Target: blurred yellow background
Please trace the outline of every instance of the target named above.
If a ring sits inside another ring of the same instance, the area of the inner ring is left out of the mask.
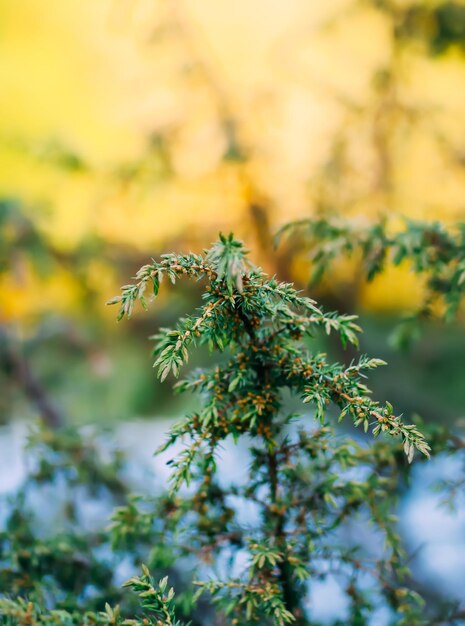
[[[259,0],[162,0],[0,0],[0,197],[15,199],[56,251],[71,254],[89,237],[145,255],[176,247],[206,247],[219,230],[232,231],[244,239],[268,270],[276,269],[266,253],[272,233],[284,222],[326,210],[370,218],[388,214],[395,223],[399,216],[454,221],[465,217],[465,155],[462,139],[465,135],[465,62],[460,40],[437,46],[440,33],[439,2],[330,0],[326,2]],[[40,278],[31,261],[13,256],[11,266],[1,274],[1,317],[20,321],[40,311],[74,311],[83,295],[79,276],[63,267]],[[364,305],[376,309],[412,307],[420,296],[421,286],[405,268],[392,270],[361,290]],[[114,293],[120,278],[105,253],[86,260],[85,276],[101,294],[101,302]],[[308,271],[304,259],[297,258],[291,263],[292,276],[303,281]],[[350,276],[352,265],[342,270]]]
[[[342,215],[360,222],[388,218],[389,229],[399,228],[403,217],[465,223],[465,0],[0,0],[0,452],[5,470],[0,485],[21,484],[22,460],[20,453],[26,428],[40,417],[52,427],[77,425],[108,427],[101,441],[115,439],[138,467],[151,457],[170,421],[196,409],[196,398],[172,394],[172,380],[160,385],[154,374],[148,339],[159,327],[171,326],[200,303],[201,287],[181,281],[174,290],[164,283],[155,307],[116,326],[116,309],[104,306],[150,257],[175,250],[199,251],[217,238],[218,231],[229,232],[244,240],[252,258],[267,270],[305,290],[311,271],[308,253],[286,240],[275,250],[272,237],[284,223],[310,216]],[[424,302],[423,283],[407,264],[389,268],[368,284],[358,259],[340,258],[313,295],[329,310],[361,314],[361,352],[387,360],[390,366],[369,376],[374,399],[389,400],[410,421],[417,412],[428,423],[453,427],[464,413],[465,341],[462,318],[457,325],[426,321],[423,327],[398,324],[403,311],[417,310]],[[432,500],[428,486],[441,475],[441,460],[414,476],[416,496],[402,485],[401,526],[411,523],[413,555],[424,539],[423,570],[433,572],[430,596],[442,602],[440,586],[463,596],[463,515],[452,528],[450,518],[438,517],[437,499]],[[316,336],[309,339],[312,352],[328,352],[329,361],[350,362],[354,355],[330,338]],[[186,368],[209,367],[219,358],[200,346]],[[394,348],[393,335],[417,338],[406,355]],[[427,528],[447,528],[445,544]],[[156,470],[157,486],[166,480],[166,466]],[[48,495],[44,520],[47,524],[55,490]],[[230,471],[235,472],[241,458],[234,452]]]

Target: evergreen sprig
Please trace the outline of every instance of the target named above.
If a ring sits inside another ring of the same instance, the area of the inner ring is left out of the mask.
[[[416,596],[401,583],[406,574],[405,557],[392,514],[393,496],[389,490],[396,483],[401,462],[398,447],[384,442],[372,443],[371,452],[348,439],[344,444],[327,423],[331,405],[339,410],[339,420],[348,414],[355,425],[401,439],[409,462],[416,448],[428,457],[429,447],[417,426],[404,424],[388,402],[382,404],[371,399],[364,373],[384,363],[365,356],[347,366],[329,362],[324,354],[310,353],[306,345],[316,332],[337,333],[342,340],[356,345],[359,329],[353,316],[326,313],[311,299],[297,292],[291,285],[269,277],[248,261],[244,247],[231,236],[223,237],[204,255],[166,255],[141,269],[134,284],[123,287],[122,294],[110,302],[120,304],[119,318],[130,315],[138,298],[145,306],[147,292],[157,295],[161,278],[166,275],[173,283],[182,276],[205,281],[202,306],[195,313],[180,319],[175,329],[164,329],[155,336],[155,363],[160,378],[178,374],[195,346],[206,344],[228,356],[210,370],[196,370],[175,385],[178,392],[198,392],[203,400],[200,409],[173,427],[160,451],[183,439],[187,444],[181,453],[170,461],[172,490],[164,519],[137,509],[119,509],[112,530],[116,543],[129,540],[131,528],[155,529],[181,556],[194,553],[208,564],[223,558],[225,550],[243,553],[248,557],[236,576],[226,579],[217,575],[198,584],[201,590],[210,591],[220,610],[236,624],[309,625],[304,601],[306,581],[321,575],[317,563],[327,560],[347,582],[347,595],[353,599],[354,613],[367,615],[374,605],[360,585],[361,572],[373,578],[379,594],[395,613],[398,624],[422,624]],[[338,545],[337,534],[350,519],[366,509],[390,546],[386,555],[368,566],[361,547]],[[217,477],[217,456],[222,442],[229,438],[247,438],[251,460],[247,485],[220,486]],[[314,405],[321,426],[315,431],[304,417],[287,412],[285,398],[289,392]],[[259,520],[247,529],[239,523],[230,498],[253,502],[261,512]],[[354,466],[371,468],[367,481],[356,481],[345,476],[345,472]],[[179,489],[191,484],[190,496]],[[398,587],[406,590],[399,595],[392,591]]]
[[[284,386],[300,394],[305,402],[312,402],[316,405],[318,419],[324,420],[328,403],[332,402],[341,407],[340,419],[350,413],[355,425],[363,424],[365,432],[371,424],[376,430],[402,437],[408,456],[412,458],[415,447],[428,456],[429,447],[415,425],[404,425],[399,416],[394,416],[392,406],[388,403],[382,407],[367,396],[370,392],[362,380],[362,371],[383,364],[379,359],[364,359],[346,369],[338,364],[327,363],[325,355],[310,356],[301,341],[306,334],[312,336],[318,328],[338,333],[343,343],[357,344],[357,334],[360,330],[355,321],[356,317],[322,312],[313,300],[300,294],[290,285],[266,276],[262,270],[251,265],[247,270],[246,253],[242,245],[231,236],[221,238],[205,255],[164,255],[162,260],[143,267],[136,276],[137,283],[122,288],[122,295],[110,300],[110,304],[120,303],[118,319],[131,314],[135,301],[139,300],[146,306],[145,294],[149,285],[156,296],[163,275],[168,275],[173,284],[181,275],[198,280],[209,277],[203,296],[205,303],[194,316],[182,318],[175,330],[165,329],[153,337],[156,342],[154,353],[159,379],[164,380],[171,371],[176,377],[189,357],[189,349],[197,344],[206,344],[223,352],[228,346],[235,355],[227,364],[179,386],[180,390],[196,387],[201,390],[214,388],[214,393],[199,417],[187,419],[183,427],[175,432],[176,439],[183,434],[195,435],[197,422],[200,427],[200,437],[214,443],[231,433],[250,432],[255,435],[279,411],[280,405],[278,390]]]
[[[167,590],[168,578],[166,577],[156,584],[147,567],[142,565],[142,576],[136,576],[127,581],[123,586],[129,588],[138,596],[141,606],[144,610],[144,615],[139,618],[124,618],[118,606],[113,607],[106,603],[104,611],[95,612],[91,611],[84,612],[55,609],[47,609],[45,605],[37,602],[33,602],[21,597],[16,599],[0,598],[0,621],[5,626],[153,626],[182,626],[180,621],[176,619],[173,603],[174,593],[173,587]]]

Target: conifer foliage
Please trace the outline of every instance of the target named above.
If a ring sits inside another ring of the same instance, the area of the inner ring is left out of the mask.
[[[207,579],[196,581],[200,593],[210,591],[220,610],[234,624],[310,624],[311,609],[306,600],[306,584],[331,572],[342,577],[352,608],[352,624],[365,624],[376,605],[383,603],[391,608],[396,624],[421,624],[419,597],[403,585],[406,574],[402,549],[392,516],[393,494],[400,460],[396,450],[401,442],[409,462],[417,449],[428,457],[430,448],[415,425],[405,424],[389,404],[372,400],[364,375],[384,362],[364,356],[347,366],[329,362],[324,354],[313,353],[306,347],[317,332],[337,333],[343,343],[357,344],[358,327],[353,316],[323,312],[313,300],[298,293],[290,284],[278,282],[250,263],[243,245],[231,236],[223,236],[204,254],[169,254],[140,268],[134,284],[123,286],[121,295],[109,301],[120,306],[119,318],[130,316],[137,299],[144,306],[158,294],[160,284],[165,277],[174,284],[180,278],[205,281],[202,306],[192,315],[181,318],[175,329],[162,329],[155,337],[155,363],[160,379],[178,375],[195,347],[204,343],[225,355],[218,365],[207,371],[196,371],[175,385],[178,392],[199,392],[202,408],[173,427],[161,451],[182,440],[185,448],[171,462],[171,497],[177,524],[165,529],[163,539],[179,546],[179,556],[195,551],[209,572]],[[217,461],[222,442],[229,438],[247,442],[250,458],[247,483],[224,486],[217,476]],[[366,561],[366,545],[343,541],[344,529],[354,516],[367,512],[388,543],[388,551]],[[333,411],[340,421],[346,416],[365,431],[393,436],[393,443],[383,439],[366,448],[349,438],[336,435],[328,419]],[[288,395],[295,395],[313,407],[319,426],[307,416],[288,412]],[[243,503],[252,503],[258,512],[249,525],[241,524],[238,510]],[[230,576],[223,578],[212,564],[224,562],[227,553]],[[362,481],[351,478],[349,469],[356,467],[370,476]],[[130,532],[117,522],[114,533]]]
[[[465,224],[461,222],[451,226],[442,223],[405,219],[399,224],[394,225],[387,219],[376,220],[371,223],[355,219],[348,220],[338,215],[322,215],[287,224],[277,233],[276,244],[286,236],[291,238],[294,250],[307,250],[311,264],[310,284],[314,285],[320,281],[337,259],[353,256],[359,259],[363,273],[370,282],[391,264],[396,266],[407,263],[412,271],[422,279],[424,286],[424,294],[414,312],[405,316],[393,337],[394,344],[405,349],[420,333],[422,321],[438,315],[449,322],[457,318],[465,293]]]

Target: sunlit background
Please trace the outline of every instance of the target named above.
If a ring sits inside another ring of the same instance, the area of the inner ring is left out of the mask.
[[[115,312],[104,305],[148,258],[173,249],[201,251],[223,230],[243,239],[255,260],[269,271],[306,287],[310,266],[305,253],[272,244],[274,235],[283,223],[310,215],[339,214],[367,221],[386,216],[394,225],[404,216],[453,223],[465,219],[465,2],[397,0],[234,0],[0,0],[0,358],[0,424],[0,489],[13,492],[25,472],[21,446],[27,425],[37,418],[43,401],[59,422],[112,427],[115,440],[148,463],[170,419],[181,416],[187,402],[171,396],[170,385],[160,386],[154,379],[147,336],[196,306],[199,292],[187,286],[177,293],[163,292],[158,309],[116,326]],[[340,263],[315,294],[331,307],[361,314],[366,331],[361,349],[389,360],[390,367],[372,379],[377,395],[393,400],[407,413],[450,424],[464,416],[465,336],[460,322],[446,327],[434,322],[409,354],[399,354],[388,341],[397,319],[418,304],[424,287],[407,267],[391,268],[372,283],[364,282],[356,261]],[[442,459],[419,473],[402,506],[401,522],[414,549],[424,542],[413,568],[422,584],[463,596],[463,587],[453,582],[465,578],[465,518],[447,513],[427,487],[435,474],[454,470]],[[10,374],[19,361],[36,396],[22,379]],[[445,538],[434,530],[445,523],[450,529]],[[143,431],[144,450],[136,450]],[[330,610],[345,610],[334,601]]]

